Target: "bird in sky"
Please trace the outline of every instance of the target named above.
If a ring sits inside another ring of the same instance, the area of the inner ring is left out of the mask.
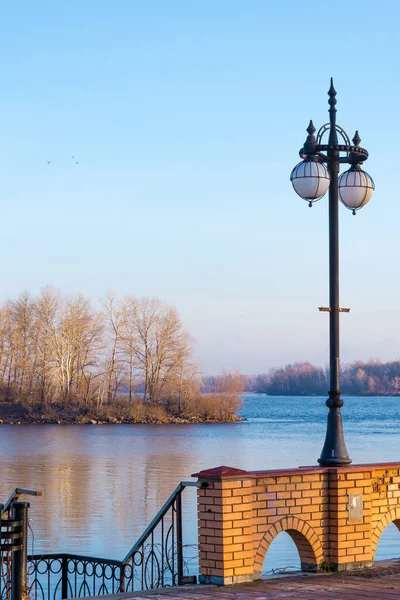
[[[47,164],[49,164],[53,161],[47,161],[46,160]]]
[[[80,161],[75,161],[75,164],[78,164],[79,162]]]

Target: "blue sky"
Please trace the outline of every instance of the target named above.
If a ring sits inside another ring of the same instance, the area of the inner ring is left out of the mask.
[[[310,117],[318,127],[328,120],[327,92],[331,75],[338,93],[338,122],[352,137],[356,128],[371,156],[365,166],[378,186],[370,204],[355,216],[341,206],[341,305],[351,307],[351,314],[342,316],[342,361],[379,357],[384,360],[399,359],[400,312],[399,247],[400,205],[397,185],[400,81],[398,64],[400,7],[396,1],[352,3],[312,3],[256,1],[92,0],[60,2],[20,0],[0,8],[1,127],[0,132],[0,218],[1,276],[0,300],[16,296],[25,288],[37,294],[44,285],[53,284],[66,294],[85,293],[95,304],[107,289],[121,294],[156,295],[175,305],[196,342],[196,351],[207,373],[234,367],[250,374],[302,359],[326,365],[328,354],[328,318],[316,308],[328,302],[328,221],[326,197],[310,209],[292,190],[288,176],[297,159]]]

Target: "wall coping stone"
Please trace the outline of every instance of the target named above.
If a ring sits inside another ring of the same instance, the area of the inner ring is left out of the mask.
[[[231,467],[224,466],[220,466],[215,468],[204,470],[197,473],[190,475],[193,477],[197,477],[201,479],[205,478],[208,479],[222,479],[231,478],[235,479],[240,478],[249,478],[249,472],[244,470]]]
[[[226,466],[222,466],[210,469],[203,470],[190,476],[200,479],[213,479],[217,480],[234,479],[256,479],[289,475],[308,474],[331,473],[341,473],[363,471],[372,471],[378,469],[390,469],[395,468],[400,469],[400,462],[394,462],[357,464],[346,467],[330,467],[308,466],[301,466],[296,468],[286,469],[278,469],[254,471],[248,471]]]

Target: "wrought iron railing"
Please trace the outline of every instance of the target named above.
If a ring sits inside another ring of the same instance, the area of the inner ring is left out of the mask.
[[[46,600],[56,600],[70,598],[79,598],[88,596],[107,595],[122,592],[121,583],[123,579],[123,561],[70,554],[47,554],[45,555],[34,555],[28,556],[28,593],[31,599]]]
[[[98,595],[103,595],[181,585],[188,583],[196,583],[197,577],[189,574],[188,563],[191,557],[184,552],[193,553],[192,547],[183,544],[182,517],[182,492],[188,486],[197,486],[197,482],[181,482],[144,532],[133,546],[125,558],[121,561],[71,554],[36,554],[28,556],[28,593],[33,600],[57,600]]]
[[[185,583],[195,583],[197,578],[184,572],[186,563],[184,553],[188,547],[183,544],[182,519],[182,493],[186,486],[197,486],[196,482],[181,482],[171,495],[165,504],[132,548],[123,561],[124,567],[124,591],[133,591],[137,589],[149,589],[181,585]]]

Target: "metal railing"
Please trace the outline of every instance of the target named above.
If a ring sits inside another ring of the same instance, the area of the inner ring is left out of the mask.
[[[17,502],[22,494],[35,496],[42,495],[38,491],[21,488],[16,488],[4,505],[0,503],[0,596],[1,600],[22,600],[25,596],[27,585],[27,546],[28,514],[29,502]]]
[[[42,492],[35,490],[24,488],[16,488],[12,493],[4,505],[0,505],[1,506],[0,513],[0,518],[8,518],[10,509],[13,502],[17,502],[22,495],[41,496]]]
[[[41,600],[57,600],[71,598],[79,598],[88,596],[113,594],[121,592],[121,580],[123,580],[123,565],[121,561],[116,560],[84,556],[72,554],[42,554],[28,556],[28,591],[30,598]]]
[[[188,558],[184,556],[186,547],[183,542],[182,519],[182,493],[186,487],[197,487],[197,482],[181,482],[122,561],[67,553],[53,554],[36,554],[28,556],[28,593],[33,600],[57,600],[98,595],[104,595],[196,583],[197,577],[189,575],[187,566]]]
[[[29,504],[25,502],[12,502],[9,506],[8,514],[6,519],[1,513],[0,526],[0,595],[1,599],[22,600],[26,586],[27,562],[27,512]],[[4,505],[0,505],[0,510],[3,510]]]
[[[184,573],[184,550],[182,526],[182,493],[186,486],[197,487],[197,482],[181,482],[153,520],[131,549],[123,561],[124,567],[124,591],[135,591],[135,582],[140,582],[140,589],[150,589],[162,587],[182,585],[186,583],[195,583],[197,578]]]

